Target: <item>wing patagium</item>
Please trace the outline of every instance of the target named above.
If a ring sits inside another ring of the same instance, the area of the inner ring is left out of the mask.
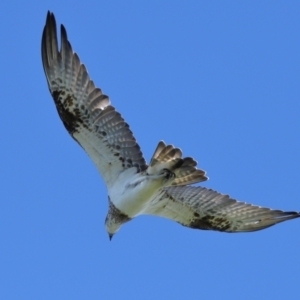
[[[128,125],[111,104],[108,96],[104,95],[100,89],[96,87],[90,78],[85,66],[81,63],[77,54],[73,52],[71,44],[68,40],[66,31],[63,25],[61,25],[61,49],[58,51],[58,43],[55,17],[52,13],[48,12],[42,38],[42,57],[43,65],[49,88],[53,98],[60,117],[66,128],[72,137],[84,148],[96,165],[108,186],[112,183],[123,170],[136,166],[138,172],[147,169],[146,162],[138,145]]]

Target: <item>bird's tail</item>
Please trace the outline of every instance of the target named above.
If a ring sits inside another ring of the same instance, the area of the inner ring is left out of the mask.
[[[174,186],[183,185],[187,185],[199,182],[205,181],[209,178],[205,176],[205,171],[196,168],[197,162],[193,158],[189,157],[182,158],[182,151],[178,148],[176,148],[172,145],[167,145],[162,141],[160,141],[155,151],[150,163],[148,170],[147,170],[149,174],[154,174],[159,172],[163,169],[168,169],[173,172],[174,172],[176,176],[171,185],[176,185]]]

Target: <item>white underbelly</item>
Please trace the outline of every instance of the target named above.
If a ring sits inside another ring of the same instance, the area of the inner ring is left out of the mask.
[[[123,213],[132,218],[143,213],[146,209],[151,201],[155,196],[157,192],[162,186],[162,180],[153,179],[151,176],[148,176],[137,174],[136,175],[131,182],[126,182],[119,181],[110,189],[109,193],[110,199],[115,206]]]

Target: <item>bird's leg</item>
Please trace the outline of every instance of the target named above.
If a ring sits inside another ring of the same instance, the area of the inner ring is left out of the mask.
[[[175,179],[176,176],[175,173],[170,170],[166,168],[164,168],[161,172],[160,174],[166,178],[164,179],[171,180]]]

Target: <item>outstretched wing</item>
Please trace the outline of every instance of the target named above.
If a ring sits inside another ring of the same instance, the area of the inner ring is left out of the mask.
[[[251,205],[244,202],[239,202],[226,195],[221,194],[212,190],[201,187],[183,186],[169,187],[162,190],[152,201],[144,213],[168,218],[178,222],[185,226],[197,229],[222,231],[227,232],[249,232],[263,229],[284,221],[299,217],[300,213],[296,212],[286,212],[279,210],[274,210]]]
[[[80,61],[78,55],[74,53],[68,40],[66,31],[63,25],[61,25],[61,49],[59,52],[57,38],[56,23],[54,15],[48,12],[42,38],[42,57],[43,65],[51,94],[53,98],[60,117],[69,133],[85,150],[96,165],[108,187],[112,183],[123,170],[128,168],[137,167],[137,172],[145,170],[147,166],[140,149],[128,125],[121,116],[110,103],[109,98],[102,93],[101,89],[96,88],[85,67]]]

